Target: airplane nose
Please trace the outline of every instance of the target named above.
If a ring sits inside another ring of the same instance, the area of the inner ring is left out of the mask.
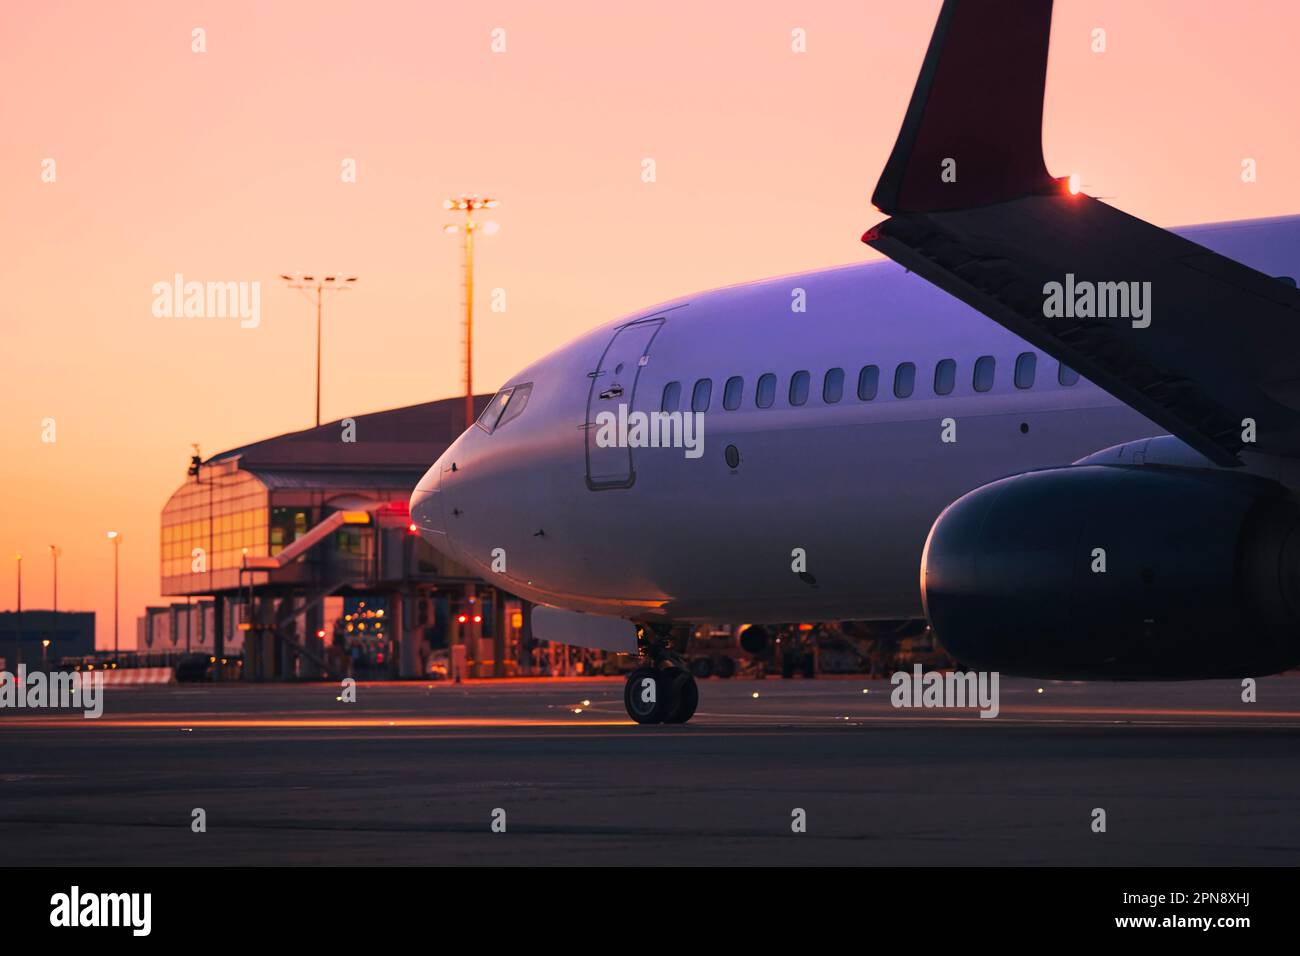
[[[410,513],[412,524],[435,545],[445,543],[446,527],[443,514],[440,487],[440,470],[436,464],[416,487],[410,499]]]

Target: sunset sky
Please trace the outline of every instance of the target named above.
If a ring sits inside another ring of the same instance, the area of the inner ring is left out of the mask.
[[[481,242],[477,268],[476,389],[489,392],[518,367],[604,320],[694,290],[874,257],[858,237],[879,218],[868,199],[896,134],[940,5],[939,0],[866,2],[454,3],[159,2],[8,4],[0,15],[0,314],[3,318],[0,608],[14,607],[14,553],[24,553],[24,606],[50,606],[50,543],[61,546],[60,607],[97,611],[99,646],[112,642],[111,527],[122,531],[122,643],[133,646],[136,615],[159,599],[159,510],[184,477],[192,441],[206,454],[313,424],[314,318],[309,303],[275,278],[286,270],[355,272],[357,287],[326,302],[324,420],[455,395],[462,387],[458,240],[442,233],[444,196],[471,191],[499,197],[499,232]],[[1279,0],[1057,0],[1043,137],[1050,171],[1080,174],[1085,191],[1162,225],[1300,213],[1299,5]],[[261,326],[243,330],[236,319],[155,318],[152,286],[178,272],[192,280],[261,282]],[[506,313],[486,309],[492,288],[506,290]],[[1241,161],[1257,160],[1258,182],[1242,183]],[[807,31],[807,53],[791,51],[793,29]],[[1091,52],[1093,28],[1106,30],[1106,52]],[[656,160],[657,182],[641,182],[644,158]],[[45,418],[56,420],[56,442],[41,441]],[[194,28],[205,31],[206,52],[192,52]],[[493,29],[505,30],[505,52],[492,52]],[[356,160],[356,183],[341,179],[346,159]]]

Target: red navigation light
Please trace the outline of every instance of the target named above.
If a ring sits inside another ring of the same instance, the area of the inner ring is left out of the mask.
[[[408,527],[408,532],[413,535],[417,533],[418,529],[416,524],[412,522]]]
[[[468,617],[464,614],[460,614],[457,619],[458,623],[464,624],[468,621]]]

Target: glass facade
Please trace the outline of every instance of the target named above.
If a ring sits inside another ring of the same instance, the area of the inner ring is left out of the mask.
[[[411,532],[406,500],[420,472],[385,474],[335,472],[331,474],[305,470],[259,472],[241,469],[237,460],[206,465],[174,493],[163,510],[161,521],[161,594],[172,596],[226,595],[241,600],[235,589],[271,585],[305,594],[346,581],[368,583],[472,577],[471,571],[434,552],[426,542]],[[339,511],[367,510],[360,520],[346,521],[280,567],[243,571],[244,559],[278,557]],[[357,499],[372,505],[362,509]]]
[[[312,508],[277,506],[271,508],[269,555],[274,556],[308,532],[315,522]]]
[[[245,548],[250,556],[268,556],[268,530],[269,496],[267,489],[257,478],[232,466],[217,465],[204,468],[199,480],[191,480],[174,493],[162,513],[161,548],[162,592],[166,594],[206,593],[237,586]]]

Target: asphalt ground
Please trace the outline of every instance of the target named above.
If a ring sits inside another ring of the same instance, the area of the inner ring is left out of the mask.
[[[1244,703],[1239,682],[1099,684],[1002,680],[999,716],[985,720],[974,710],[893,708],[888,682],[864,679],[702,681],[698,715],[684,726],[636,726],[623,712],[621,679],[360,684],[355,703],[342,702],[337,684],[106,687],[104,714],[97,721],[60,711],[0,709],[0,866],[170,865],[447,864],[673,865],[678,864],[1293,866],[1300,862],[1300,674],[1259,679],[1256,703]],[[195,809],[204,811],[207,832],[192,832]],[[1094,832],[1097,809],[1105,811],[1105,832]]]

